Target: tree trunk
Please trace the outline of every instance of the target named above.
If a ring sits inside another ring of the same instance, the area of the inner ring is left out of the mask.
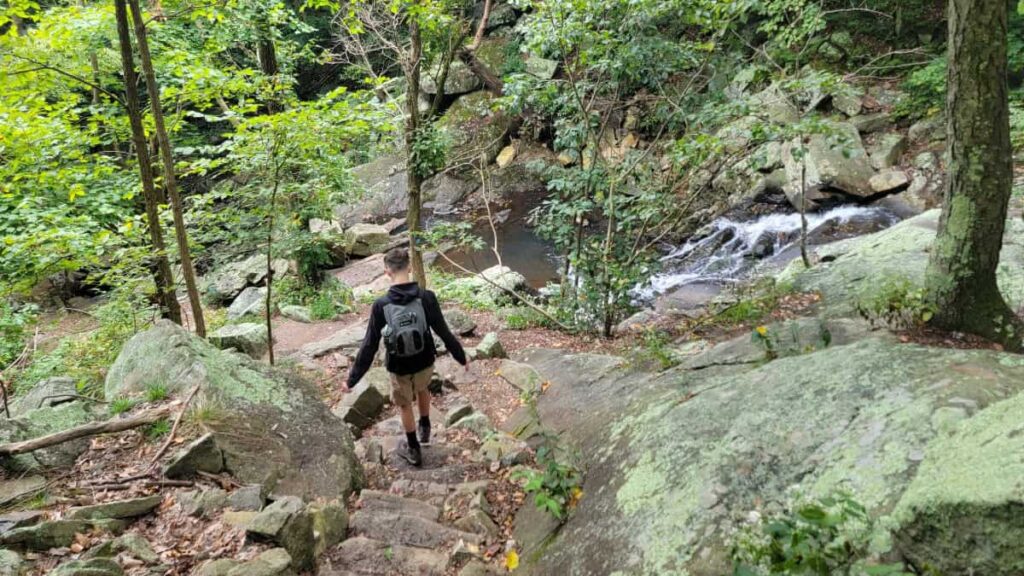
[[[190,303],[197,334],[203,338],[206,334],[205,323],[184,221],[182,201],[177,187],[173,156],[163,117],[159,91],[149,50],[145,24],[139,5],[139,0],[128,0],[135,29],[135,33],[141,64],[145,77],[163,169],[163,185],[171,205],[182,271]]]
[[[182,321],[180,307],[176,297],[173,274],[167,257],[157,205],[157,199],[152,168],[143,125],[127,15],[126,0],[115,0],[115,10],[125,84],[126,106],[132,132],[132,138],[139,167],[143,190],[149,232],[156,262],[156,282],[161,301],[168,317],[174,322],[180,325]]]
[[[279,72],[279,68],[274,41],[270,31],[269,23],[265,21],[259,23],[258,28],[260,38],[257,43],[257,58],[261,71],[264,75],[272,80],[272,84],[276,89],[276,78]],[[273,92],[266,102],[268,112],[275,113],[280,111],[280,106],[275,95]]]
[[[1020,343],[1019,322],[999,292],[996,277],[1012,183],[1012,157],[1010,144],[1007,73],[1007,41],[1008,8],[1006,0],[949,0],[949,11],[947,125],[949,144],[949,177],[935,244],[932,250],[926,280],[930,298],[937,307],[932,323],[942,328],[978,334],[1017,349]]]
[[[407,221],[410,239],[409,248],[413,278],[424,288],[428,286],[421,252],[419,248],[417,235],[421,229],[421,191],[423,178],[414,165],[414,144],[420,129],[418,102],[420,87],[420,76],[422,53],[422,42],[418,23],[411,18],[410,30],[411,51],[406,69],[408,85],[406,100],[407,113],[406,128],[407,186],[408,190]]]

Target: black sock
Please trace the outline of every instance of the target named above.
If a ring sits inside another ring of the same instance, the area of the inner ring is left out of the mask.
[[[430,420],[429,416],[421,416],[419,420],[420,425],[430,428]]]
[[[408,445],[410,449],[419,449],[420,447],[416,432],[407,432],[406,434]]]

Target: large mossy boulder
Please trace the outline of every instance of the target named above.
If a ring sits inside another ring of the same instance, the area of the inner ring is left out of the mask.
[[[263,484],[272,495],[293,495],[308,499],[345,497],[361,485],[362,471],[355,456],[351,434],[341,420],[331,415],[314,386],[290,371],[271,368],[240,355],[224,352],[169,321],[161,321],[152,328],[133,337],[126,345],[109,371],[105,385],[106,398],[140,395],[153,384],[163,385],[173,394],[185,394],[196,385],[202,390],[198,402],[210,407],[210,416],[204,424],[223,453],[225,468],[244,483]]]
[[[543,541],[523,541],[525,572],[533,574],[681,574],[717,576],[731,572],[730,537],[749,514],[781,508],[797,484],[811,498],[847,489],[877,518],[872,553],[919,557],[949,573],[1012,574],[1024,567],[1024,547],[1005,545],[1021,533],[1019,416],[1024,388],[1024,358],[1007,353],[929,348],[871,337],[773,361],[723,362],[692,369],[682,366],[660,374],[638,372],[614,358],[549,351],[528,352],[525,357],[551,385],[538,400],[540,423],[585,460],[584,496],[560,531],[535,536]]]
[[[74,379],[67,377],[51,377],[37,383],[24,393],[19,395],[11,401],[9,408],[12,416],[18,416],[42,407],[50,407],[76,400],[78,392]]]
[[[392,155],[382,156],[370,162],[353,168],[352,173],[357,183],[364,191],[363,197],[359,202],[340,204],[334,208],[334,219],[341,225],[347,227],[360,223],[367,216],[380,219],[404,214],[407,208],[408,188],[405,162],[402,155]]]
[[[922,285],[932,245],[934,241],[940,212],[933,210],[904,221],[884,231],[837,242],[814,248],[814,256],[819,261],[813,268],[805,269],[800,261],[794,261],[776,279],[802,292],[820,291],[824,300],[825,313],[829,315],[854,315],[857,302],[871,297],[880,289],[895,282],[908,282],[912,285]],[[1024,297],[1024,223],[1018,218],[1007,219],[1004,235],[1004,242],[997,274],[1002,293],[1014,307],[1021,305]]]
[[[444,84],[445,95],[455,96],[472,92],[479,89],[482,85],[481,81],[465,63],[458,59],[452,59]],[[424,71],[421,80],[421,88],[425,94],[434,95],[439,91],[437,83],[441,75],[441,69],[439,65]]]
[[[448,164],[456,164],[477,163],[482,161],[486,164],[492,163],[504,145],[511,123],[510,118],[496,109],[495,96],[486,91],[480,91],[460,97],[448,110],[438,124],[452,143],[448,156]]]
[[[267,352],[269,345],[269,334],[265,323],[240,323],[225,325],[209,335],[210,343],[223,350],[234,349],[253,357],[259,359]]]
[[[248,286],[256,286],[264,283],[267,275],[267,263],[265,255],[257,254],[245,259],[227,264],[219,268],[206,280],[206,298],[215,303],[229,303]],[[271,264],[276,279],[286,275],[290,268],[289,262],[284,259],[274,259]]]

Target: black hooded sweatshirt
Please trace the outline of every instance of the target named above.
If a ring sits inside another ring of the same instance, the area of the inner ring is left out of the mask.
[[[466,357],[463,348],[457,338],[452,334],[445,321],[435,294],[428,290],[421,290],[416,282],[392,285],[387,294],[374,302],[368,324],[366,334],[348,378],[348,387],[354,387],[370,368],[377,353],[383,329],[386,324],[384,309],[387,304],[406,304],[418,297],[422,303],[429,328],[441,339],[456,361],[462,365],[466,365]],[[414,374],[434,364],[437,353],[433,338],[426,338],[424,350],[418,355],[406,358],[391,358],[389,354],[386,360],[386,367],[389,372],[400,375]]]

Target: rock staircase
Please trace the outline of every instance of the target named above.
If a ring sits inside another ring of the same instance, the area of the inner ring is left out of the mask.
[[[393,576],[404,575],[443,576],[450,573],[465,576],[482,576],[499,573],[483,562],[479,554],[488,537],[496,535],[497,529],[487,514],[485,493],[488,481],[467,482],[468,466],[457,461],[461,450],[444,442],[443,431],[437,431],[434,445],[423,446],[424,463],[421,468],[413,468],[394,452],[400,441],[395,437],[386,437],[383,455],[389,468],[397,471],[388,491],[363,489],[350,518],[348,537],[321,567],[319,574],[326,576]],[[470,513],[450,525],[442,517],[443,510],[453,508],[460,499],[468,499]],[[377,426],[383,428],[389,424],[386,420]]]

